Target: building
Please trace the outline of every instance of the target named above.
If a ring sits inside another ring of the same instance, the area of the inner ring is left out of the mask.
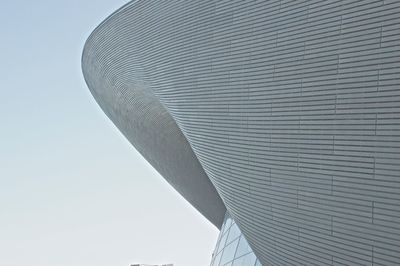
[[[234,259],[233,265],[400,265],[400,2],[391,0],[339,0],[201,1],[170,1],[138,0],[127,4],[112,14],[95,29],[86,42],[82,58],[82,68],[88,87],[103,110],[127,138],[164,178],[211,222],[222,230],[211,265],[222,265]],[[239,250],[245,250],[243,258],[235,255]]]

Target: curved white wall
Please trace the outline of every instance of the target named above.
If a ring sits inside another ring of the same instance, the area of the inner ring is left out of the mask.
[[[232,215],[263,265],[396,265],[400,264],[400,69],[400,1],[294,1],[272,0],[268,1],[139,1],[126,5],[111,16],[96,29],[86,43],[83,58],[83,68],[86,80],[95,97],[106,112],[129,139],[142,130],[141,122],[136,126],[137,132],[126,129],[135,119],[136,102],[130,92],[143,83],[154,99],[178,125],[169,135],[181,134],[189,143],[199,161]],[[157,144],[150,151],[157,153]],[[141,146],[139,138],[133,145]],[[159,163],[154,156],[153,164]]]

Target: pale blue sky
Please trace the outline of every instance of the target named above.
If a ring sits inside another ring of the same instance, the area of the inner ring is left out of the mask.
[[[85,84],[81,73],[80,60],[84,41],[97,24],[127,1],[103,0],[13,1],[2,1],[0,20],[0,93],[0,265],[15,266],[128,266],[134,262],[155,263],[173,263],[177,266],[203,266],[209,263],[218,231],[175,192],[130,145],[102,112],[95,102]]]

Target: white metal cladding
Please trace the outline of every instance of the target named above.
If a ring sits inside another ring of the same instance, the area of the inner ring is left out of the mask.
[[[86,46],[82,60],[82,67],[86,82],[96,100],[104,111],[133,145],[154,168],[189,202],[212,223],[219,228],[222,224],[226,210],[225,206],[215,188],[210,181],[189,144],[174,120],[157,99],[145,80],[145,75],[140,66],[131,62],[137,62],[135,50],[130,49],[122,42],[115,45],[107,45],[113,39],[99,28],[97,33],[92,35]],[[126,34],[125,38],[132,38]],[[125,56],[126,52],[130,56]]]
[[[130,90],[130,82],[144,82],[176,122],[232,215],[263,265],[400,265],[400,38],[400,1],[365,0],[361,1],[157,1],[132,1],[108,18],[95,30],[86,43],[83,58],[84,74],[98,101],[104,103],[104,108],[124,109],[129,102],[113,104],[122,88]],[[130,117],[124,116],[117,125],[121,127]],[[110,94],[97,93],[99,86]],[[111,119],[118,120],[121,114],[116,113]],[[140,75],[132,74],[139,68]]]

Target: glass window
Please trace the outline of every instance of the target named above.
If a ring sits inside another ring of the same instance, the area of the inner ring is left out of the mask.
[[[242,266],[243,264],[243,262],[245,258],[244,256],[243,256],[239,258],[234,260],[233,264],[231,265],[234,266]]]
[[[214,261],[213,266],[219,266],[219,263],[221,259],[222,252],[220,253],[215,257]]]
[[[232,223],[232,218],[228,215],[226,215],[224,225],[224,227],[222,231],[224,233],[229,229]]]
[[[243,235],[240,238],[240,240],[237,251],[235,257],[239,257],[243,255],[252,251],[247,241],[246,240]]]
[[[256,259],[256,255],[255,257],[254,253],[250,253],[246,255],[245,254],[243,264],[242,266],[254,266]]]
[[[235,252],[238,244],[238,240],[234,241],[225,247],[221,260],[221,265],[223,265],[230,261],[232,261],[234,258]]]
[[[218,253],[225,247],[225,243],[228,235],[228,233],[225,233],[225,235],[223,235],[219,244],[217,252]]]
[[[237,225],[235,224],[232,226],[231,227],[229,231],[229,235],[227,241],[227,243],[229,243],[233,240],[240,236],[241,234],[241,233]]]
[[[215,256],[217,252],[216,252],[219,245],[221,241],[221,239],[223,235],[222,233],[219,234],[216,244],[217,242],[214,252]],[[222,230],[225,228],[223,227],[222,227],[220,232],[222,232]]]
[[[257,259],[237,224],[235,222],[229,215],[228,211],[225,216],[224,222],[221,228],[221,230],[213,255],[210,266],[262,266],[260,262]]]

